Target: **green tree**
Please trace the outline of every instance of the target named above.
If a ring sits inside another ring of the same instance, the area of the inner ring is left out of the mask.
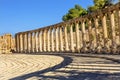
[[[67,14],[65,14],[62,18],[63,22],[64,21],[75,18],[79,17],[83,15],[87,14],[87,10],[83,8],[79,5],[75,5],[75,7],[70,9]]]
[[[108,6],[113,5],[113,2],[116,0],[93,0],[94,4],[93,6],[89,6],[88,8],[88,12],[92,12],[98,10],[98,9],[102,9]]]
[[[93,6],[89,6],[87,10],[83,8],[79,5],[75,5],[75,7],[70,9],[67,14],[65,14],[62,18],[63,22],[64,21],[78,17],[82,16],[88,13],[90,13],[97,10],[105,8],[105,7],[113,5],[114,2],[120,2],[120,0],[93,0],[94,5]]]

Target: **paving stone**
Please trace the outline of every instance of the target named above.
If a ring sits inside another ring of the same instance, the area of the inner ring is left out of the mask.
[[[120,78],[120,59],[120,55],[107,55],[85,54],[65,54],[61,53],[57,54],[58,53],[50,54],[44,54],[44,53],[42,54],[21,54],[8,54],[10,55],[2,54],[0,56],[0,80],[119,80]]]

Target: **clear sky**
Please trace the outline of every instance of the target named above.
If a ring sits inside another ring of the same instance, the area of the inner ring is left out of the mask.
[[[80,5],[84,8],[86,8],[91,5],[93,4],[92,0],[0,0],[0,35],[1,35],[5,33],[10,33],[14,35],[14,34],[18,32],[30,30],[35,29],[46,26],[58,23],[62,21],[62,16],[67,13],[69,9],[74,7],[75,4],[79,4]]]

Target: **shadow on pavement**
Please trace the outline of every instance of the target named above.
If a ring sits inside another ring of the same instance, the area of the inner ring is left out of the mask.
[[[79,55],[63,54],[65,55],[61,54],[35,54],[38,55],[51,55],[60,56],[64,58],[64,61],[59,64],[54,66],[55,67],[51,67],[40,71],[38,71],[31,73],[23,75],[10,79],[11,80],[28,80],[26,79],[31,80],[120,80],[120,73],[104,73],[99,71],[93,72],[85,72],[81,71],[81,72],[77,70],[72,69],[70,67],[66,67],[66,66],[71,64],[73,60],[73,57],[81,57],[79,56],[85,57],[98,58],[107,59],[105,60],[110,60],[118,64],[120,64],[120,61],[116,59],[106,57],[102,56],[95,56],[83,55]],[[45,75],[45,73],[47,73],[51,72],[55,74],[51,76],[52,75]],[[58,70],[62,68],[67,68],[64,70]],[[38,79],[29,79],[33,77],[35,77]],[[71,69],[71,70],[67,70],[67,69]],[[34,53],[33,55],[35,55]],[[57,74],[58,73],[60,74]],[[66,75],[68,76],[65,76]]]
[[[35,76],[39,77],[44,73],[52,71],[56,71],[54,70],[67,66],[65,65],[69,65],[72,61],[73,60],[69,57],[63,56],[60,56],[64,58],[63,62],[62,62],[59,64],[49,68],[39,71],[38,71],[24,75],[20,76],[10,79],[11,80],[25,80],[31,77]],[[35,54],[38,55],[53,55],[51,54]],[[35,55],[34,53],[33,55]],[[55,53],[54,55],[56,55]],[[57,56],[58,56],[58,55],[57,54]]]

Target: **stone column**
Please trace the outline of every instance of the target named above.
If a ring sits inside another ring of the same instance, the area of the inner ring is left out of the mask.
[[[34,52],[36,52],[36,32],[34,32],[33,40],[34,46]]]
[[[108,39],[107,28],[106,21],[106,17],[107,16],[103,15],[102,20],[103,31],[104,39],[104,46],[106,43],[105,44],[107,37]]]
[[[30,52],[34,52],[33,49],[34,48],[33,45],[33,33],[31,31],[30,36]]]
[[[38,41],[39,35],[38,37],[39,34],[37,30],[36,32],[36,52],[38,52]]]
[[[98,27],[99,27],[98,21],[98,17],[97,16],[94,20],[95,24],[95,30],[96,42],[96,48],[95,52],[100,53],[102,49],[101,42],[101,41],[100,37],[101,39],[100,35]]]
[[[93,43],[94,39],[94,37],[92,33],[92,25],[91,20],[88,20],[88,30],[89,42],[89,50],[87,51],[92,52],[94,48],[94,45],[92,45],[96,43]]]
[[[118,9],[118,14],[117,12],[118,16],[118,22],[119,34],[119,46],[120,44],[120,9]]]
[[[118,26],[119,32],[118,30],[119,36],[119,47],[117,49],[120,55],[120,8],[118,4],[117,10],[117,14],[118,18],[117,17],[118,21]]]
[[[54,32],[52,27],[51,32],[51,51],[55,52],[54,51]]]
[[[18,45],[17,42],[18,44],[17,34],[15,34],[15,48],[17,53],[18,51]]]
[[[43,32],[43,38],[44,44],[44,48],[43,49],[45,53],[46,51],[46,29],[44,29]]]
[[[25,52],[25,35],[26,34],[22,33],[23,41],[23,51],[21,52]]]
[[[32,51],[34,54],[35,50],[35,39],[34,36],[35,38],[34,34],[35,35],[33,31],[32,38]]]
[[[27,34],[23,33],[23,50],[24,54],[26,50],[26,35]]]
[[[22,54],[23,50],[23,37],[22,36],[24,35],[20,34],[20,51]]]
[[[28,33],[26,33],[26,52],[28,53],[29,48],[29,44]]]
[[[98,30],[98,25],[99,27],[98,23],[98,19],[97,17],[94,19],[95,23],[95,30],[96,42],[96,46],[97,48],[99,44],[98,33],[99,33]]]
[[[59,43],[58,38],[58,27],[56,27],[55,30],[55,46],[57,53],[59,50],[59,44],[58,41]]]
[[[63,34],[62,27],[59,27],[59,35],[60,39],[59,37],[60,41],[60,51],[63,52]]]
[[[17,45],[18,43],[17,47],[18,45],[18,52],[20,52],[20,34],[17,34],[17,42],[18,40]]]
[[[82,31],[81,29],[79,33],[80,41],[80,51],[83,45],[82,38]]]
[[[24,46],[23,51],[25,54],[26,50],[26,33],[23,33],[24,42],[23,44]]]
[[[43,50],[42,48],[43,46],[43,34],[42,36],[43,32],[44,31],[40,30],[40,52],[44,51]]]
[[[69,51],[68,44],[68,40],[67,29],[67,25],[65,25],[64,28],[64,32],[65,44],[65,51]]]
[[[116,42],[116,37],[115,28],[115,24],[114,11],[109,14],[110,18],[111,27],[112,39],[112,52],[115,53],[116,53],[117,48],[116,50],[117,47]]]
[[[15,34],[15,42],[16,52],[18,52],[18,41],[17,36],[19,35]]]
[[[46,27],[46,52],[48,52],[48,29]]]
[[[30,32],[28,32],[28,52],[29,54],[31,49],[30,48]]]
[[[40,52],[40,31],[38,31],[38,33],[37,38],[38,36],[37,40],[38,44],[37,43],[38,52]]]
[[[83,53],[87,51],[86,44],[86,36],[85,27],[85,23],[86,22],[82,21],[82,39],[83,47],[81,48],[81,52],[83,52]]]
[[[20,46],[19,48],[20,42],[20,38],[19,34],[17,34],[15,35],[16,41],[15,39],[16,43],[16,51],[19,52],[20,52]]]
[[[109,53],[110,52],[109,45],[108,40],[109,42],[107,30],[106,19],[106,15],[104,13],[102,16],[102,23],[103,29],[104,41],[104,45],[103,52],[105,53]]]
[[[71,23],[70,30],[70,47],[72,52],[75,52],[74,45],[73,40],[74,42],[73,35],[73,25]]]
[[[75,23],[76,29],[76,51],[79,52],[80,52],[80,44],[79,31],[79,23]]]
[[[25,48],[25,54],[27,51],[27,33],[25,33],[25,44],[24,42]]]
[[[48,28],[47,33],[47,51],[50,52],[50,32]]]
[[[21,38],[19,33],[17,37],[18,41],[18,45],[19,43],[18,48],[18,50],[19,54],[21,49],[20,48],[20,43],[21,45],[20,41],[20,37]]]
[[[19,54],[21,51],[21,34],[18,34],[19,36],[18,35],[19,39]]]

